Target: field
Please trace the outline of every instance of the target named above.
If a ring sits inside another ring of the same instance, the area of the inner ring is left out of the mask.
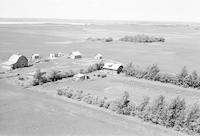
[[[61,24],[46,23],[44,24],[0,24],[0,63],[6,61],[10,55],[18,52],[30,58],[33,53],[39,53],[44,59],[48,57],[50,53],[58,52],[62,52],[67,55],[71,52],[77,50],[82,53],[83,58],[79,60],[73,60],[69,59],[65,56],[48,62],[35,63],[33,66],[21,69],[14,70],[5,74],[0,74],[0,100],[1,106],[0,110],[1,114],[0,134],[7,135],[12,135],[16,134],[23,135],[49,135],[51,131],[51,135],[62,135],[66,134],[71,135],[133,135],[137,136],[184,135],[169,129],[144,123],[139,120],[114,114],[114,113],[93,107],[80,102],[59,98],[56,95],[56,89],[60,87],[69,87],[78,90],[83,90],[94,95],[105,96],[111,99],[117,98],[125,91],[129,92],[132,100],[137,103],[141,102],[144,96],[148,96],[152,99],[160,95],[164,95],[168,101],[178,96],[185,99],[188,105],[199,101],[200,95],[200,90],[189,88],[184,88],[173,85],[128,77],[123,74],[118,75],[111,73],[107,73],[107,78],[101,78],[93,75],[99,73],[99,71],[88,74],[91,79],[83,81],[75,81],[71,78],[64,79],[59,81],[25,89],[20,87],[16,87],[17,77],[6,78],[4,77],[18,73],[22,76],[26,76],[38,68],[45,70],[60,70],[64,71],[73,70],[79,70],[97,62],[94,57],[97,53],[101,53],[105,61],[115,61],[120,62],[125,65],[131,61],[135,64],[145,67],[151,64],[157,64],[163,72],[179,73],[182,67],[186,65],[190,72],[195,69],[200,73],[199,57],[200,47],[200,25],[196,24],[154,23],[110,24],[112,23],[102,24],[87,24],[83,25]],[[143,34],[165,37],[166,41],[162,43],[134,43],[118,41],[118,39],[127,35],[136,35]],[[112,42],[94,41],[86,40],[90,37],[95,38],[104,38],[111,37],[115,40]],[[1,68],[1,72],[6,70]],[[24,118],[19,117],[23,114]],[[30,122],[29,118],[32,118]],[[53,123],[54,119],[56,123]]]

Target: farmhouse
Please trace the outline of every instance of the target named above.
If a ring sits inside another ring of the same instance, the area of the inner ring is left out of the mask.
[[[49,59],[54,59],[59,56],[58,55],[57,53],[51,53],[50,52]]]
[[[101,54],[97,54],[95,57],[95,59],[99,60],[104,58],[103,57]]]
[[[28,65],[28,60],[25,56],[21,55],[13,54],[9,59],[7,62],[4,62],[2,67],[10,70],[11,69],[21,68],[29,66]]]
[[[40,58],[39,54],[33,54],[31,57],[31,59],[36,60],[34,59],[39,59]]]
[[[74,74],[74,79],[77,80],[83,80],[87,79],[87,76],[84,74],[79,73],[75,75]]]
[[[103,67],[103,69],[111,70],[116,71],[117,71],[118,75],[121,71],[122,73],[123,65],[119,63],[105,63]]]
[[[69,56],[71,59],[77,59],[82,58],[81,53],[78,51],[74,51],[76,52],[71,52]]]

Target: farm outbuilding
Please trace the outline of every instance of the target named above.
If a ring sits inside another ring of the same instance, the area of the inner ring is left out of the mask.
[[[104,58],[103,57],[101,54],[97,54],[95,57],[95,59],[99,60]]]
[[[13,54],[9,59],[7,62],[4,62],[2,67],[8,69],[13,69],[27,67],[28,65],[28,60],[25,56],[16,54]]]
[[[58,53],[58,57],[60,57],[64,56],[64,53],[60,52]]]
[[[83,80],[87,79],[87,76],[84,74],[79,73],[75,75],[74,74],[74,79],[77,80]]]
[[[103,67],[103,69],[111,70],[116,71],[117,71],[118,74],[122,72],[123,68],[123,65],[119,63],[105,63]]]
[[[49,58],[50,59],[54,59],[58,57],[58,53],[50,53]]]
[[[31,59],[36,60],[34,59],[39,59],[40,57],[40,55],[38,54],[33,54],[31,57]]]
[[[82,58],[81,53],[78,51],[74,51],[76,52],[71,52],[69,56],[71,59],[77,59]]]

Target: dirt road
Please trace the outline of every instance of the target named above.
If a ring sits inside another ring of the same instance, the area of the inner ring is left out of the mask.
[[[32,91],[27,89],[22,89],[7,83],[0,79],[0,135],[13,136],[13,135],[36,136],[46,136],[55,135],[62,136],[70,135],[95,136],[99,135],[104,136],[118,135],[145,136],[177,136],[182,135],[169,129],[164,128],[146,124],[134,118],[130,119],[130,118],[113,114],[100,109],[88,107],[83,104],[71,102],[48,95],[44,93],[40,93],[36,91]]]

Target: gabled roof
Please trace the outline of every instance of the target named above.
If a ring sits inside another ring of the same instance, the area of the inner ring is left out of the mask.
[[[103,57],[101,56],[103,55],[98,53],[95,57]]]
[[[71,55],[77,56],[81,56],[81,53],[78,51],[74,51],[76,52],[71,52]]]
[[[8,61],[3,63],[3,65],[11,65],[17,63],[18,60],[22,55],[13,54],[9,59]]]
[[[84,77],[86,75],[84,74],[79,73],[75,75],[74,76],[74,77],[79,78]]]
[[[39,54],[33,54],[32,56],[34,57],[35,56],[39,56]]]
[[[123,68],[123,65],[119,63],[105,63],[103,67],[104,69],[117,70],[122,66]]]

